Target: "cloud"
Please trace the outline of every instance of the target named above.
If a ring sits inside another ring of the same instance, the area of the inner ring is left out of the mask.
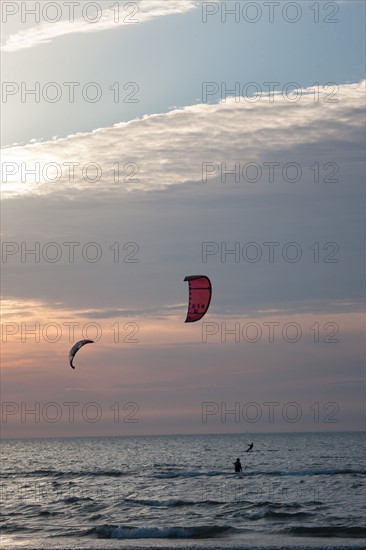
[[[165,2],[161,0],[141,0],[139,3],[135,2],[129,2],[130,7],[125,10],[120,3],[120,11],[118,17],[115,10],[100,8],[100,19],[94,23],[88,21],[97,16],[96,11],[88,13],[82,18],[74,19],[69,16],[69,20],[61,20],[57,22],[52,22],[44,21],[35,26],[23,31],[10,35],[5,44],[0,48],[4,52],[11,53],[41,45],[48,44],[59,37],[79,33],[92,33],[115,29],[123,26],[127,26],[146,22],[158,17],[185,13],[198,7],[196,0],[186,0],[182,2],[179,0],[169,0],[169,2]],[[46,17],[51,18],[46,12]]]
[[[128,190],[151,191],[185,183],[202,182],[203,171],[212,171],[215,167],[204,163],[232,163],[242,159],[246,162],[273,160],[279,155],[286,155],[287,160],[292,152],[300,152],[304,161],[319,156],[328,160],[332,158],[345,162],[359,158],[358,152],[362,150],[364,82],[340,85],[334,102],[328,102],[328,94],[321,95],[319,103],[314,101],[314,88],[307,88],[298,92],[298,101],[290,101],[279,93],[274,94],[272,103],[267,96],[256,102],[231,99],[215,104],[201,104],[173,110],[167,113],[149,115],[139,119],[52,141],[32,143],[22,147],[10,147],[3,150],[3,187],[4,197],[22,194],[47,194],[62,190],[76,191],[84,189],[116,192]],[[34,169],[38,162],[38,176],[26,174],[25,170]],[[206,181],[213,181],[209,173]]]
[[[72,315],[80,313],[90,321],[124,319],[138,322],[183,317],[186,309],[187,289],[183,280],[186,275],[203,272],[213,279],[215,292],[208,319],[217,322],[224,316],[240,317],[242,312],[254,316],[283,316],[283,310],[313,314],[359,311],[364,289],[364,251],[359,236],[362,230],[363,164],[362,112],[364,83],[342,85],[337,95],[338,103],[314,103],[312,89],[304,90],[302,98],[296,103],[287,102],[278,94],[272,104],[264,99],[255,103],[229,101],[225,103],[196,105],[57,140],[3,149],[3,161],[25,162],[31,169],[34,164],[78,162],[73,183],[65,177],[54,183],[26,184],[13,177],[3,187],[3,196],[11,197],[3,211],[3,244],[11,250],[2,265],[4,295],[21,300],[47,301],[56,311],[55,296]],[[202,162],[232,165],[236,162],[298,162],[308,172],[308,179],[292,184],[281,181],[236,184],[230,175],[226,184],[221,183],[219,173],[202,184]],[[331,161],[339,164],[338,183],[315,183],[309,168],[317,161],[321,166]],[[92,184],[81,177],[79,168],[90,162],[98,162],[103,169],[102,181]],[[301,257],[297,263],[288,262],[282,253],[290,241],[297,243]],[[94,241],[101,250],[100,262],[89,262],[83,253],[84,247]],[[246,244],[254,242],[260,251],[258,262],[250,262],[245,254]],[[124,248],[130,241],[138,244],[137,263],[125,261],[132,248]],[[111,168],[117,160],[122,166],[122,178],[116,183]],[[140,170],[130,177],[123,168],[127,162],[135,162]],[[203,258],[203,242],[216,245],[216,253]],[[269,260],[268,242],[277,242],[274,262]],[[68,243],[77,243],[74,262],[70,262]],[[60,259],[55,262],[47,259],[56,253],[52,241],[60,250]],[[39,247],[40,255],[22,254],[22,245],[29,252]],[[241,259],[228,252],[238,244]],[[335,249],[335,263],[327,261]],[[119,259],[115,259],[116,242],[119,249]],[[28,303],[27,310],[39,309]],[[128,181],[137,177],[138,183]]]

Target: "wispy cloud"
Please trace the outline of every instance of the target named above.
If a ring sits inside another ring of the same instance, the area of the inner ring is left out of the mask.
[[[320,97],[320,102],[314,102],[314,88],[303,89],[299,102],[290,102],[277,93],[272,104],[265,98],[255,103],[243,101],[237,103],[233,97],[217,104],[201,104],[173,110],[167,113],[151,115],[139,119],[86,133],[73,135],[57,140],[8,148],[3,151],[4,168],[8,173],[3,186],[4,196],[24,194],[48,194],[56,191],[65,190],[108,189],[115,192],[119,190],[153,190],[184,183],[202,181],[202,164],[206,162],[234,162],[241,158],[250,161],[270,160],[277,154],[288,154],[300,147],[307,147],[325,158],[337,158],[346,161],[360,148],[363,129],[364,82],[340,85],[336,98],[337,102],[326,102],[327,96]],[[40,181],[35,184],[34,177],[27,176],[21,180],[21,162],[26,169],[34,168],[36,161],[40,164]],[[92,168],[89,180],[82,175],[82,168],[90,163],[96,163],[101,169],[99,176]],[[42,175],[42,169],[48,163],[56,163],[60,168],[58,175],[51,167],[48,173],[48,183]],[[65,163],[76,162],[72,175]],[[116,181],[116,165],[118,161],[120,170]],[[16,164],[9,168],[10,161]]]
[[[155,18],[170,15],[185,13],[198,7],[197,1],[193,0],[169,0],[169,2],[158,0],[142,0],[139,2],[130,3],[132,8],[134,4],[138,10],[125,10],[121,9],[119,16],[116,16],[116,11],[109,8],[103,8],[99,22],[91,23],[84,18],[78,18],[73,21],[65,20],[61,20],[55,23],[44,21],[26,30],[10,35],[6,42],[1,48],[3,52],[11,53],[49,43],[62,36],[80,33],[90,33],[111,30],[124,26],[129,26],[149,21]]]

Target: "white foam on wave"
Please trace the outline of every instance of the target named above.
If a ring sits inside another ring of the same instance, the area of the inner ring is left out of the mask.
[[[124,526],[102,525],[97,527],[96,528],[96,534],[102,537],[120,539],[128,539],[171,538],[175,538],[179,539],[184,538],[197,538],[214,536],[232,528],[225,526],[216,527],[210,526],[184,527],[167,527],[163,528],[153,527],[136,527]]]

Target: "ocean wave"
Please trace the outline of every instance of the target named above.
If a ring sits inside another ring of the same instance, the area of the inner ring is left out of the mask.
[[[290,535],[301,536],[326,537],[341,537],[362,538],[366,536],[366,527],[356,526],[332,526],[293,526],[282,530],[282,532]]]
[[[270,510],[263,510],[265,511],[255,513],[250,515],[248,519],[263,519],[286,520],[293,520],[309,518],[314,516],[314,513],[304,512],[290,512]]]
[[[245,471],[239,473],[223,471],[180,471],[174,470],[166,472],[162,472],[154,475],[154,478],[163,479],[182,477],[201,477],[199,476],[207,477],[218,476],[239,478],[253,476],[292,476],[296,477],[307,476],[323,476],[346,475],[366,475],[366,470],[355,470],[347,468],[348,469],[326,469],[318,470],[312,469],[288,471],[284,470],[273,470],[267,471],[263,470]]]
[[[323,476],[346,475],[366,475],[366,470],[362,470],[342,469],[318,470],[308,469],[306,470],[282,471],[283,470],[265,471],[248,471],[242,472],[241,476],[245,477],[248,476],[292,476],[296,477],[307,476]]]
[[[289,520],[293,522],[297,520],[305,521],[305,519],[309,520],[316,515],[315,513],[310,511],[304,510],[302,506],[298,505],[292,506],[293,505],[275,503],[267,501],[262,503],[258,503],[254,504],[248,501],[239,506],[237,503],[231,505],[230,510],[230,517],[235,518],[242,518],[246,520],[253,521],[263,519],[279,521],[280,520]]]
[[[180,477],[186,477],[190,478],[203,476],[207,476],[211,477],[216,476],[228,476],[228,475],[232,476],[235,472],[219,471],[192,471],[176,470],[172,469],[172,471],[167,471],[154,474],[154,478],[161,479],[166,479]]]
[[[201,538],[214,537],[234,529],[230,526],[205,526],[183,527],[143,527],[120,526],[104,524],[95,528],[95,533],[98,537],[105,538],[127,539],[174,538],[180,539],[193,538]]]
[[[207,471],[197,470],[184,470],[171,467],[157,473],[151,475],[156,479],[166,479],[182,477],[188,478],[199,477],[218,477],[216,476],[231,477],[264,476],[301,476],[334,475],[351,475],[366,476],[366,470],[354,470],[349,468],[343,469],[323,469],[321,470],[309,469],[289,471],[283,470],[252,470],[245,470],[239,474],[234,472],[211,470]],[[59,481],[64,478],[83,477],[119,477],[135,475],[145,475],[145,470],[138,471],[104,470],[59,471],[57,470],[41,469],[32,471],[15,471],[3,473],[1,477],[6,478],[15,476],[20,477],[56,477]]]
[[[59,478],[78,477],[92,477],[96,476],[115,477],[119,477],[126,476],[137,473],[129,471],[129,472],[117,470],[111,470],[71,471],[64,471],[54,470],[40,469],[42,470],[24,471],[14,471],[3,473],[2,478],[18,476],[21,477],[36,477],[40,476],[45,477],[55,477]]]
[[[222,501],[208,500],[197,501],[171,498],[172,499],[140,499],[126,498],[124,501],[129,503],[148,506],[167,507],[192,506],[216,504],[222,505]]]
[[[30,526],[24,526],[24,524],[18,524],[14,522],[10,523],[2,523],[1,528],[2,535],[7,534],[23,532],[35,532],[33,531],[37,530]]]
[[[71,496],[62,499],[62,502],[66,504],[73,504],[85,501],[93,502],[93,499],[89,497],[81,497]]]
[[[183,471],[171,470],[173,471],[168,471],[159,473],[154,475],[155,478],[160,479],[167,479],[179,477],[196,477],[204,475],[208,475],[207,474],[206,472],[192,471]]]
[[[302,507],[302,504],[296,502],[288,503],[277,503],[272,501],[266,500],[265,501],[257,502],[248,501],[248,503],[252,508],[256,508],[271,507],[271,509],[280,509],[281,511],[286,510],[297,510]]]
[[[57,470],[43,469],[37,469],[39,470],[28,471],[30,470],[24,471],[12,471],[2,472],[2,477],[4,478],[18,476],[26,477],[41,476],[53,476],[58,474],[59,472]]]

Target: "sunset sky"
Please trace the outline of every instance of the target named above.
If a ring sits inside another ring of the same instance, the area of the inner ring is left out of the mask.
[[[365,3],[360,1],[318,2],[204,2],[193,0],[143,0],[132,2],[50,2],[46,12],[34,2],[2,2],[2,313],[1,425],[3,437],[26,437],[233,432],[323,431],[362,430],[364,426],[364,289],[365,283],[364,202]],[[214,287],[210,309],[202,321],[184,324],[189,296],[185,275],[206,274]],[[76,355],[74,372],[68,365],[68,350],[82,337],[97,340]]]

